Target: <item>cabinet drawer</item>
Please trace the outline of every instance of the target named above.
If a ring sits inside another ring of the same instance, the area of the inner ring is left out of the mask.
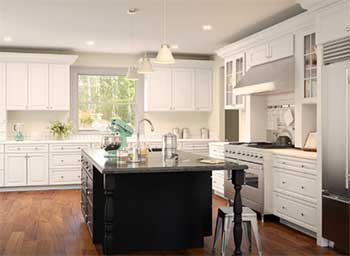
[[[57,185],[64,184],[80,184],[81,182],[81,174],[80,170],[61,171],[59,171],[51,170],[50,180],[50,184],[59,184]]]
[[[82,149],[86,149],[90,148],[90,147],[89,143],[81,143],[77,144],[79,143],[75,144],[50,144],[49,147],[50,152],[80,152]]]
[[[0,153],[0,170],[3,170],[4,168],[4,155]]]
[[[4,186],[4,171],[2,170],[0,170],[0,187],[3,186]]]
[[[71,167],[80,168],[81,166],[81,154],[77,153],[72,154],[56,153],[50,153],[50,168],[62,168]]]
[[[276,156],[274,159],[273,166],[276,167],[283,169],[309,174],[316,175],[317,171],[317,168],[316,161],[312,160],[305,159],[299,158],[286,157]]]
[[[274,193],[274,213],[278,216],[296,224],[313,231],[317,230],[316,229],[316,208],[307,205],[293,200],[287,197],[282,196],[278,193]]]
[[[298,195],[309,197],[315,200],[316,200],[317,195],[317,191],[316,180],[311,178],[302,177],[290,174],[284,172],[280,172],[278,169],[274,168],[274,188],[275,190],[279,190],[279,192],[285,191],[300,194]]]
[[[21,152],[19,153],[28,152],[47,152],[48,150],[48,145],[46,144],[8,144],[10,145],[5,145],[5,152],[8,153],[14,153]]]

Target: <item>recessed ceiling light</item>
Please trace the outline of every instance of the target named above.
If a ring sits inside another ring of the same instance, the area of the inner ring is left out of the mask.
[[[136,8],[131,8],[127,10],[127,14],[131,15],[135,15],[139,10]]]
[[[207,31],[212,30],[212,26],[210,25],[204,25],[202,26],[203,30]]]
[[[11,42],[12,41],[12,37],[8,36],[4,36],[3,39],[5,42]]]
[[[96,42],[89,40],[91,41],[86,41],[85,44],[89,46],[93,46],[95,43]]]

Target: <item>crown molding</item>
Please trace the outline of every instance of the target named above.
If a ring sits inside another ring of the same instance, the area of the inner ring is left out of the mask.
[[[77,59],[78,55],[55,54],[49,54],[29,53],[7,52],[0,52],[0,61],[5,62],[18,62],[39,63],[61,64],[66,64],[70,65],[74,63]]]

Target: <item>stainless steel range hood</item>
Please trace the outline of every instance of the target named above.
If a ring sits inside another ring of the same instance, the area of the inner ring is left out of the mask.
[[[233,90],[233,93],[237,95],[260,94],[275,94],[294,91],[294,75],[295,77],[294,68],[294,56],[286,58],[263,64],[254,66],[248,70],[243,78],[241,79]]]

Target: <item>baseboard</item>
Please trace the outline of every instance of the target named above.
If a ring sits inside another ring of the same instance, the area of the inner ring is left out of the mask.
[[[285,225],[300,232],[312,237],[316,239],[317,238],[317,234],[314,232],[306,229],[290,222],[281,218],[280,219],[280,223]]]
[[[34,186],[16,187],[4,187],[0,188],[0,192],[19,192],[38,191],[57,190],[63,190],[76,189],[80,189],[81,186],[79,185],[52,185],[48,186]]]

